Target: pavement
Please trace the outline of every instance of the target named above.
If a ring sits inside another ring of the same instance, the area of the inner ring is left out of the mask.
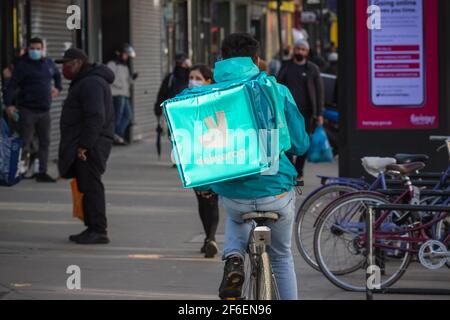
[[[192,299],[196,300],[217,299],[217,290],[222,276],[223,264],[218,257],[214,259],[206,259],[198,252],[203,240],[202,229],[196,206],[196,199],[192,190],[182,189],[177,171],[169,161],[169,145],[165,143],[162,159],[158,159],[153,141],[143,141],[127,147],[114,147],[104,179],[107,195],[107,212],[111,242],[107,245],[81,246],[68,242],[68,235],[83,231],[82,223],[72,217],[72,210],[70,186],[68,180],[60,180],[55,184],[38,184],[28,179],[11,188],[0,188],[0,299]],[[343,299],[350,300],[366,299],[364,294],[345,292],[335,287],[320,273],[310,268],[301,258],[294,244],[294,252],[300,299],[305,300]],[[450,288],[450,272],[446,268],[436,271],[429,271],[415,264],[398,283],[398,287],[432,287]],[[329,164],[307,165],[305,195],[320,184],[315,174],[337,175],[337,163]],[[67,286],[71,275],[67,273],[68,266],[79,266],[81,273],[81,289],[70,290]],[[446,299],[450,297],[379,295],[376,299]],[[218,234],[219,247],[222,248],[224,214],[222,209]],[[52,164],[50,173],[56,176],[56,166]]]

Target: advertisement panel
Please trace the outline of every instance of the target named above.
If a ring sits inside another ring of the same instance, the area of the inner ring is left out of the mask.
[[[357,128],[374,130],[381,129],[429,129],[438,128],[439,121],[438,108],[438,85],[437,0],[356,0],[356,32],[357,108]]]

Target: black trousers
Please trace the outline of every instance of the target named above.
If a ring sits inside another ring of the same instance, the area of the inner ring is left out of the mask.
[[[196,193],[196,195],[198,202],[199,214],[202,222],[206,237],[205,241],[211,240],[215,241],[215,237],[219,221],[219,217],[218,196],[214,194],[211,198],[207,199],[203,197]]]
[[[75,177],[77,180],[77,185],[80,192],[83,193],[83,208],[85,217],[84,222],[88,229],[98,233],[107,234],[106,206],[105,201],[105,190],[101,179],[102,173],[101,171],[92,159],[90,159],[88,154],[88,160],[86,161],[76,160],[74,164],[74,169]]]
[[[38,140],[38,145],[39,173],[46,173],[49,153],[50,140],[51,120],[49,111],[39,112],[32,111],[26,108],[21,107],[19,110],[19,130],[21,138],[24,140],[24,147],[23,160],[25,159],[28,153],[33,153],[32,146],[34,134],[36,135]]]
[[[295,157],[294,159],[294,156],[289,156],[290,161],[293,163],[300,178],[304,176],[304,167],[306,162],[307,156],[307,154],[303,154],[305,155]],[[308,134],[312,134],[315,127],[313,114],[312,110],[301,110],[301,114],[303,115],[305,122],[305,129]]]

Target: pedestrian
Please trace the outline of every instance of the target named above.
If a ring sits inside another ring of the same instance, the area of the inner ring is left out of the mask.
[[[162,113],[162,109],[161,105],[165,100],[170,99],[174,97],[185,89],[189,87],[189,82],[190,68],[192,65],[186,54],[181,53],[176,55],[175,60],[175,66],[172,72],[166,75],[166,76],[163,80],[159,90],[156,102],[154,106],[154,112],[157,117],[161,117]]]
[[[213,184],[209,186],[201,186],[199,190],[210,189],[215,193],[219,195],[223,206],[227,213],[225,231],[224,253],[222,258],[225,262],[223,278],[219,290],[219,297],[224,298],[240,298],[242,294],[242,286],[245,278],[244,263],[248,241],[252,225],[245,223],[242,219],[243,214],[255,211],[270,211],[279,213],[280,217],[278,221],[267,223],[272,231],[272,243],[268,248],[269,255],[279,290],[282,299],[288,300],[297,298],[297,283],[291,246],[292,233],[295,214],[295,194],[293,190],[297,174],[292,164],[283,152],[280,156],[279,170],[273,175],[257,174],[241,178]],[[247,33],[235,33],[225,38],[221,48],[223,60],[216,63],[214,71],[214,79],[217,83],[235,81],[241,81],[254,78],[260,73],[258,52],[260,43]],[[287,89],[277,83],[273,90],[271,99],[284,102],[283,109],[286,119],[292,146],[288,153],[299,155],[305,153],[309,146],[309,139],[304,128],[304,120]],[[260,106],[256,102],[254,106],[255,112],[265,114],[259,111]]]
[[[44,44],[42,39],[38,38],[32,38],[29,43],[28,51],[28,55],[20,59],[13,71],[5,91],[4,101],[6,106],[6,112],[10,119],[18,119],[20,135],[25,144],[22,161],[26,161],[27,156],[30,152],[30,146],[32,142],[34,132],[36,133],[39,143],[38,157],[39,159],[39,173],[35,176],[37,182],[57,182],[47,174],[47,166],[49,153],[51,122],[50,111],[52,99],[57,97],[62,90],[61,77],[60,72],[52,60],[44,57]],[[13,102],[16,90],[18,90],[15,105]],[[52,84],[52,79],[54,82],[54,88]]]
[[[218,248],[215,237],[219,221],[219,214],[218,195],[210,190],[195,190],[194,188],[198,203],[198,210],[205,234],[205,238],[200,251],[205,254],[205,258],[214,258],[218,251]],[[189,76],[189,88],[199,87],[211,84],[213,81],[213,74],[211,70],[208,66],[200,64],[192,67]]]
[[[293,59],[282,68],[279,73],[277,78],[279,82],[289,88],[299,109],[305,120],[306,130],[310,135],[313,131],[315,125],[323,125],[324,97],[324,85],[320,73],[319,67],[307,59],[310,47],[306,40],[300,39],[295,42]],[[306,159],[306,155],[292,159],[299,175],[297,180],[302,180],[304,175],[304,167]]]
[[[114,143],[120,145],[125,145],[125,133],[133,118],[132,108],[130,104],[130,88],[133,83],[138,77],[138,73],[131,74],[128,64],[130,58],[134,58],[136,55],[132,46],[126,43],[125,42],[115,53],[117,57],[106,64],[114,72],[115,79],[111,87],[112,94],[115,113],[115,128]]]
[[[110,242],[107,233],[107,224],[105,198],[105,191],[102,179],[113,143],[114,133],[114,110],[110,85],[114,82],[114,74],[107,66],[88,63],[88,57],[81,49],[71,48],[66,51],[62,59],[56,62],[63,63],[63,74],[65,78],[71,81],[68,95],[63,105],[60,123],[61,138],[59,149],[59,158],[58,167],[62,178],[75,178],[79,190],[83,195],[84,222],[87,229],[78,235],[69,236],[69,239],[79,244],[104,244]]]

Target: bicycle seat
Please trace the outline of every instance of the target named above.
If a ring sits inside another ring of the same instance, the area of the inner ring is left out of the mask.
[[[362,164],[365,170],[371,175],[378,178],[378,173],[386,171],[386,167],[389,165],[395,164],[396,163],[396,159],[392,158],[370,157],[365,157],[360,160],[362,160]]]
[[[267,220],[277,221],[279,218],[279,214],[275,212],[250,212],[243,215],[242,214],[242,219],[247,222],[253,220],[257,222],[263,222]]]
[[[394,156],[397,161],[398,164],[403,164],[415,162],[426,162],[429,160],[429,156],[428,156],[424,154],[397,154]]]
[[[386,166],[386,170],[393,172],[398,172],[401,176],[406,176],[418,170],[424,169],[425,165],[423,162],[412,162],[414,163],[402,164],[393,164]]]

